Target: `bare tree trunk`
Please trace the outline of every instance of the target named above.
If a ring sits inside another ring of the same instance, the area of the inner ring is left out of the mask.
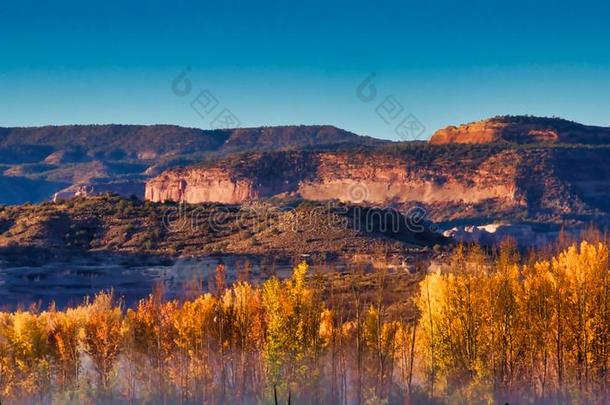
[[[416,333],[417,325],[417,321],[415,321],[414,323],[413,321],[412,335],[409,366],[408,381],[408,390],[409,398],[411,398],[412,390],[412,385],[413,367],[414,363],[415,345]]]
[[[428,307],[429,318],[430,336],[430,367],[431,367],[429,379],[429,394],[432,399],[434,396],[434,390],[435,370],[434,357],[435,359],[434,348],[434,336],[432,314],[431,307],[429,286],[426,286]]]

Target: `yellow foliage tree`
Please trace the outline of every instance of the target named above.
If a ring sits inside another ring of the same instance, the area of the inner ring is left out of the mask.
[[[86,308],[87,312],[86,319],[84,323],[84,350],[91,359],[94,367],[98,375],[98,389],[104,393],[109,391],[112,376],[115,364],[122,348],[123,338],[126,332],[121,305],[114,306],[114,296],[112,292],[104,292],[95,296],[94,302]]]

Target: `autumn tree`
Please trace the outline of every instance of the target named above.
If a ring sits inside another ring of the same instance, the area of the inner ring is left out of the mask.
[[[125,333],[122,310],[121,304],[115,306],[114,296],[113,292],[102,292],[95,296],[93,303],[87,306],[87,315],[84,324],[84,343],[85,351],[90,358],[98,375],[98,388],[104,395],[109,393],[111,386],[111,379],[114,369],[115,364],[122,349],[123,338]]]

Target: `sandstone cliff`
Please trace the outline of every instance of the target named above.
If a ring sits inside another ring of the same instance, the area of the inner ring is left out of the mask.
[[[430,143],[435,144],[461,143],[466,144],[475,144],[495,142],[528,143],[560,143],[583,144],[610,144],[610,128],[604,127],[588,126],[557,118],[547,118],[524,116],[503,116],[462,125],[458,126],[449,126],[436,132],[430,139]]]
[[[379,152],[364,153],[344,152],[340,153],[320,152],[319,153],[261,154],[245,156],[237,162],[224,161],[213,165],[194,166],[168,171],[149,181],[146,186],[146,199],[154,201],[182,201],[190,203],[210,202],[239,203],[252,199],[273,197],[284,194],[298,196],[311,200],[337,200],[356,203],[387,204],[393,202],[421,201],[430,203],[452,201],[476,202],[487,199],[499,199],[516,204],[520,203],[516,184],[517,165],[504,166],[496,164],[497,156],[476,163],[463,165],[461,172],[449,173],[442,171],[443,161],[435,162],[428,166],[411,159]]]

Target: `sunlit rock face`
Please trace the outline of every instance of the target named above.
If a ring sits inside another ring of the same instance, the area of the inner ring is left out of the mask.
[[[517,192],[515,164],[507,167],[496,165],[493,157],[478,167],[455,173],[446,172],[440,167],[424,166],[396,157],[373,153],[367,155],[367,159],[358,159],[351,153],[325,153],[273,155],[277,170],[269,170],[265,167],[268,156],[262,155],[251,156],[247,171],[243,167],[227,165],[191,167],[184,169],[166,171],[148,182],[146,188],[146,199],[154,201],[182,201],[190,203],[212,202],[239,203],[252,199],[270,197],[283,194],[290,194],[311,200],[337,200],[355,203],[387,204],[395,202],[420,201],[430,203],[449,201],[462,201],[472,203],[487,199],[501,199],[513,204],[523,203]]]
[[[610,128],[585,125],[557,118],[547,118],[524,116],[503,116],[456,126],[449,126],[435,132],[430,140],[430,144],[449,144],[453,143],[466,144],[477,144],[497,142],[524,143],[558,143],[581,144],[603,144],[610,143]]]
[[[249,179],[237,180],[232,179],[227,173],[217,169],[195,170],[184,173],[166,172],[148,182],[146,186],[145,199],[158,202],[169,201],[182,201],[192,203],[210,202],[237,203],[256,197],[252,187],[252,183]]]

